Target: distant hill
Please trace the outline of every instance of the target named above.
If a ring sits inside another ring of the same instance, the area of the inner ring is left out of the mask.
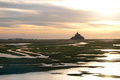
[[[82,37],[78,32],[71,38],[69,39],[74,40],[84,39],[83,35]]]

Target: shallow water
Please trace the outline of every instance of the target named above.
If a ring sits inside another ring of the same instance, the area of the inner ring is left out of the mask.
[[[12,45],[16,46],[21,45],[27,45],[32,43],[11,43],[9,44],[5,44],[8,45]]]
[[[80,43],[70,44],[68,45],[75,46],[82,46],[87,44],[89,43],[83,42],[78,42]]]
[[[115,51],[119,51],[120,53],[120,49],[94,49],[96,50],[107,51],[108,52]]]
[[[81,76],[69,76],[66,74],[72,73],[76,73],[76,74],[81,71],[89,71],[89,72],[94,74],[96,73],[100,73],[108,75],[115,75],[119,76],[118,75],[120,76],[120,69],[119,65],[120,67],[120,62],[116,63],[110,63],[106,62],[102,63],[94,62],[90,62],[85,65],[94,66],[103,66],[106,68],[83,68],[85,67],[79,68],[73,68],[67,69],[55,70],[44,72],[34,72],[22,74],[18,74],[4,75],[0,76],[0,79],[3,80],[35,80],[33,79],[38,80],[119,80],[120,78],[115,78],[109,77],[107,78],[95,76],[91,74],[84,74]],[[52,73],[62,73],[60,74],[50,74]]]
[[[120,44],[113,44],[113,46],[120,46]]]
[[[16,51],[11,50],[7,50],[8,52],[12,52],[18,54],[25,55],[23,56],[17,56],[9,54],[1,53],[0,52],[0,57],[13,58],[48,58],[50,56],[45,56],[41,54],[31,52],[27,51],[22,51],[21,49],[16,49]],[[27,53],[32,54],[39,55],[37,56],[31,56],[27,54],[24,54]],[[22,52],[26,52],[24,53]],[[18,53],[18,51],[19,51],[19,52]]]
[[[13,58],[36,58],[34,57],[26,55],[28,56],[17,56],[9,54],[1,53],[0,52],[0,57]]]
[[[4,75],[0,75],[0,80],[120,80],[120,62],[79,62],[78,61],[79,65],[84,66],[92,66],[90,67],[82,67],[72,68],[64,69],[54,70],[43,72],[32,72],[21,74],[14,74]],[[96,49],[94,50],[99,50],[105,52],[104,54],[101,54],[106,56],[108,57],[104,57],[96,58],[96,60],[105,60],[109,61],[116,60],[120,60],[120,53],[119,55],[120,49]],[[70,44],[73,46],[79,46],[89,44],[87,43],[84,42],[80,43]],[[71,76],[67,74],[80,74],[78,73],[82,74],[78,76],[73,76],[73,75]],[[50,65],[44,64],[44,66],[52,66],[52,64]],[[87,55],[92,55],[90,54],[82,54],[86,56]],[[119,46],[118,44],[116,45],[112,45],[115,46]],[[67,67],[69,64],[66,63]],[[4,66],[0,66],[2,69],[3,67]],[[74,64],[70,64],[70,67],[72,65]],[[59,65],[62,66],[64,65]],[[94,66],[99,66],[97,67]],[[32,52],[31,54],[33,54]],[[103,67],[100,67],[101,66]]]
[[[113,62],[115,63],[111,62],[83,62],[85,63],[80,66],[103,66],[103,68],[99,67],[91,67],[93,68],[85,67],[80,67],[74,68],[64,69],[54,70],[43,72],[33,72],[21,74],[16,74],[4,75],[0,75],[0,79],[3,80],[35,80],[33,79],[38,80],[120,80],[120,78],[118,78],[120,75],[120,62]],[[87,73],[82,74],[82,76],[72,76],[66,75],[72,73],[76,74],[81,73],[84,72],[89,72]],[[100,74],[106,75],[104,76],[96,76],[94,75],[99,73]],[[117,55],[115,54],[116,55],[112,54],[108,54],[110,55],[114,55],[114,58],[117,58]],[[108,60],[113,60],[113,58],[112,58]],[[55,74],[52,74],[53,73]],[[108,77],[105,77],[106,76]]]

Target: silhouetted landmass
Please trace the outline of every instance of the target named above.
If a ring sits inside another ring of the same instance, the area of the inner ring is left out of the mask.
[[[78,32],[75,34],[76,35],[72,37],[71,40],[73,40],[84,39],[83,35],[82,37]]]

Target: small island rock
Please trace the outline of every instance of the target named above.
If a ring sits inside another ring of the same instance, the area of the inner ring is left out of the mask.
[[[69,39],[74,40],[84,39],[83,35],[82,37],[78,32],[74,35],[76,36],[74,36],[71,38]]]

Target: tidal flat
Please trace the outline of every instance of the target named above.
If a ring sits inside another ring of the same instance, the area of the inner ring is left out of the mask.
[[[30,78],[23,78],[25,75],[29,77],[30,75],[32,80],[36,74],[37,78],[35,79],[38,80],[41,78],[45,80],[60,80],[58,79],[56,78],[62,78],[61,80],[75,80],[79,79],[84,80],[89,80],[90,78],[94,80],[107,80],[109,77],[109,80],[115,80],[120,79],[120,70],[119,72],[120,66],[120,46],[117,46],[120,44],[120,40],[115,40],[106,39],[108,40],[98,39],[96,40],[90,39],[86,40],[0,40],[0,79],[5,80],[11,80],[11,79],[15,80],[22,80],[20,79],[14,79],[16,74],[16,76],[22,76],[23,80],[30,80]],[[45,78],[45,75],[47,75],[53,78]],[[33,75],[33,78],[32,77],[31,75]],[[6,79],[9,78],[11,78],[10,79]]]

